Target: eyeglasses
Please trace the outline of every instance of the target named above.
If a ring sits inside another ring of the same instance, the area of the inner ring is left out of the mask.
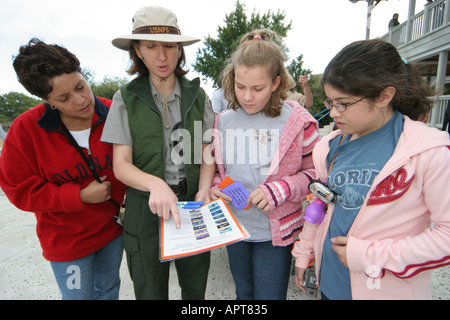
[[[329,110],[331,111],[333,107],[335,107],[337,111],[342,112],[346,111],[347,108],[365,99],[365,97],[363,97],[363,98],[354,102],[350,103],[342,103],[332,104],[328,98],[324,103],[325,107]]]

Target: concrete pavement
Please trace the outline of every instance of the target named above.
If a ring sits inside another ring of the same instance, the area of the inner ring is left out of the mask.
[[[57,300],[61,297],[49,263],[42,256],[40,245],[35,232],[36,222],[34,214],[20,211],[11,204],[0,189],[0,300]],[[212,259],[206,296],[207,300],[235,300],[234,283],[230,271],[227,258],[226,249],[220,248],[212,251]],[[432,276],[432,291],[434,300],[450,300],[450,266],[433,271]],[[120,293],[120,300],[134,300],[132,283],[129,276],[125,258],[121,268],[121,277],[122,281]],[[288,294],[288,300],[313,300],[314,298],[303,294],[295,287],[293,279],[291,278]],[[175,270],[172,263],[170,286],[170,299],[179,300],[181,296],[177,282]]]

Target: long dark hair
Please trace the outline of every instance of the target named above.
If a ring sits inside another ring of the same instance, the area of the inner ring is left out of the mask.
[[[433,94],[432,90],[423,84],[421,76],[416,67],[401,57],[394,46],[380,39],[373,39],[353,42],[340,51],[332,60],[327,67],[321,81],[322,86],[328,84],[340,91],[351,95],[365,97],[370,100],[376,100],[385,88],[391,86],[396,88],[396,93],[392,101],[392,107],[414,120],[423,120],[431,110],[433,106],[430,98]]]

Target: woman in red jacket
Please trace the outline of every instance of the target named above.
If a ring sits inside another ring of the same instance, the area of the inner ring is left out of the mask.
[[[117,299],[120,284],[119,271],[123,250],[121,226],[114,221],[126,187],[113,176],[112,159],[112,147],[99,141],[111,101],[95,97],[81,72],[79,60],[65,48],[57,45],[50,45],[33,38],[27,45],[22,46],[13,64],[21,84],[32,94],[46,101],[18,116],[11,126],[0,157],[0,186],[11,202],[21,210],[34,212],[37,219],[37,234],[43,250],[43,256],[50,262],[62,294],[62,299]]]

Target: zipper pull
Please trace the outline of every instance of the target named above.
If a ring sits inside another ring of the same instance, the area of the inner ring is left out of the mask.
[[[92,155],[90,148],[88,150],[88,154],[89,164],[90,170],[93,170],[94,168],[93,158]]]
[[[89,167],[91,171],[94,175],[95,180],[99,183],[102,183],[101,179],[98,176],[94,163],[92,154],[90,148],[88,149],[88,153]]]

